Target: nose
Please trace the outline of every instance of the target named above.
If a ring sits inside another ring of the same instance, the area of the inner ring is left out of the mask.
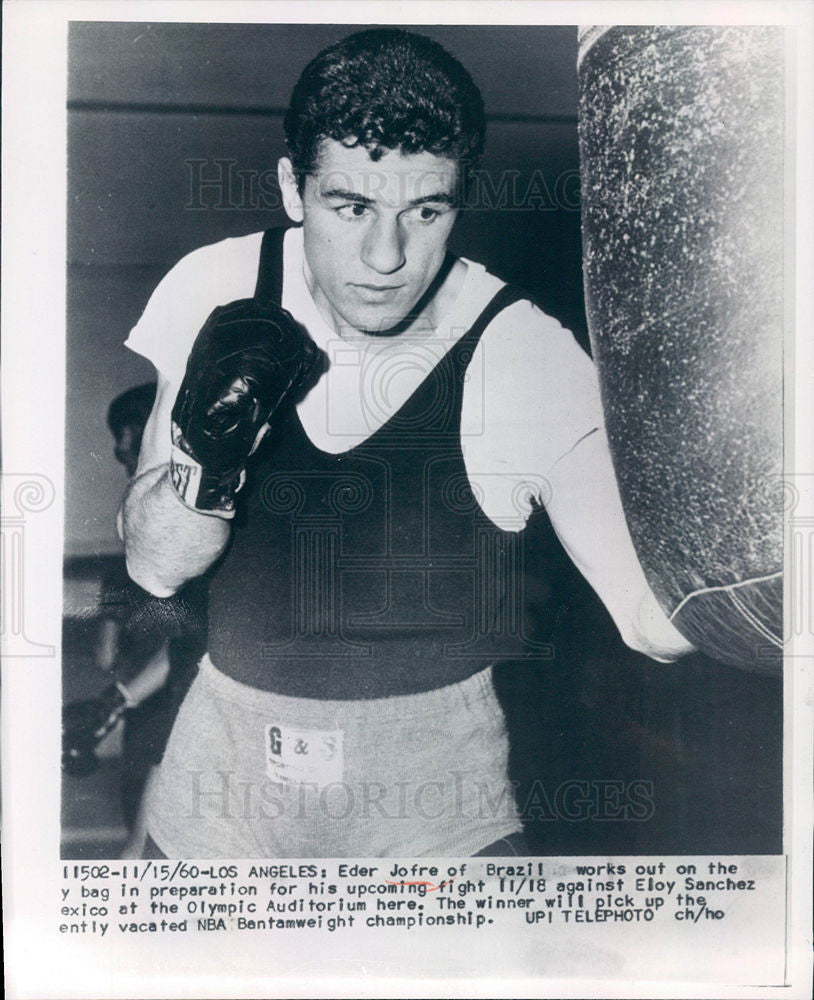
[[[367,230],[362,246],[361,259],[370,268],[381,274],[390,274],[399,270],[405,264],[405,237],[397,220],[378,217]]]

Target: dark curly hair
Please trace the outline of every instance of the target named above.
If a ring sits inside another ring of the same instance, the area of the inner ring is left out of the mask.
[[[150,382],[130,388],[115,398],[111,403],[107,412],[107,424],[112,434],[118,437],[126,425],[135,425],[142,429],[149,418],[154,402],[156,394],[156,382]]]
[[[480,92],[466,69],[442,46],[423,35],[398,29],[380,28],[356,33],[322,51],[308,64],[295,87],[284,122],[285,136],[301,194],[306,176],[316,170],[320,140],[330,138],[351,146],[363,145],[374,162],[393,149],[410,155],[424,151],[456,161],[462,166],[459,180],[465,182],[482,150],[485,130],[484,106]]]

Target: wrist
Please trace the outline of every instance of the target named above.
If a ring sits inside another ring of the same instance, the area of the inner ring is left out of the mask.
[[[181,433],[173,423],[173,439],[169,467],[170,482],[178,498],[189,508],[199,513],[231,520],[235,514],[235,497],[245,480],[245,470],[241,469],[230,476],[223,476],[210,472],[180,445]]]

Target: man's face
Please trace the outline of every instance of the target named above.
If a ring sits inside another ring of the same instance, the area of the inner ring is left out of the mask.
[[[115,436],[115,444],[114,453],[116,458],[125,468],[128,477],[132,477],[136,472],[143,430],[142,425],[132,424],[124,424]]]
[[[289,216],[303,223],[307,278],[317,306],[340,333],[347,326],[360,331],[382,332],[390,330],[409,316],[436,276],[444,260],[447,242],[456,217],[455,198],[458,168],[456,162],[424,152],[408,156],[393,150],[374,163],[363,146],[349,148],[334,140],[322,140],[317,173],[306,178],[302,198],[297,194],[291,174],[281,162],[281,178]]]

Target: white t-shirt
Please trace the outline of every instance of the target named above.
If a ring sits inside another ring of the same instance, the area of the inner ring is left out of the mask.
[[[484,512],[501,530],[522,531],[535,503],[543,503],[566,550],[601,598],[628,645],[658,659],[671,659],[691,649],[663,614],[644,577],[626,525],[604,430],[595,365],[567,330],[528,301],[518,301],[501,312],[485,329],[466,371],[462,404],[461,441],[468,478]],[[289,229],[284,239],[282,303],[329,356],[330,367],[297,408],[305,432],[319,450],[338,454],[360,444],[395,413],[443,356],[465,334],[503,283],[477,263],[462,258],[467,269],[458,295],[434,330],[383,338],[341,339],[320,313],[306,284],[302,229]],[[150,360],[172,389],[181,385],[190,348],[214,307],[254,295],[263,232],[207,245],[185,256],[160,282],[125,345]]]
[[[603,423],[595,367],[569,331],[528,301],[519,301],[500,313],[485,331],[466,371],[461,419],[461,439],[468,476],[486,514],[503,530],[521,530],[532,509],[532,502],[545,503],[550,490],[547,475],[557,460]],[[314,342],[329,355],[329,370],[298,407],[299,417],[311,441],[323,451],[337,454],[361,443],[394,413],[442,357],[471,326],[504,282],[488,273],[482,265],[465,259],[466,272],[459,294],[434,331],[349,343],[337,335],[318,311],[304,277],[302,229],[288,229],[284,240],[282,304],[308,331]],[[215,306],[253,296],[257,278],[262,232],[205,246],[187,255],[160,282],[125,345],[147,358],[172,385],[180,385],[194,339]]]

